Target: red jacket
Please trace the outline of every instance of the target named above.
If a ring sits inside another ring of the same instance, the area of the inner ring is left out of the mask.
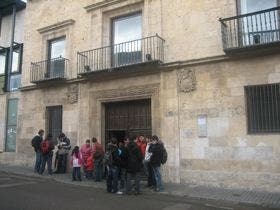
[[[94,164],[93,160],[92,155],[88,157],[86,161],[85,168],[87,171],[92,171],[94,168]]]
[[[97,150],[98,151],[101,153],[102,157],[104,156],[104,150],[102,144],[101,144],[97,142],[93,145],[93,158]]]

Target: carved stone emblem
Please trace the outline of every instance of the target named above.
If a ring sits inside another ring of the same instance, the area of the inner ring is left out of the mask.
[[[67,88],[67,94],[66,92],[67,98],[67,102],[71,104],[73,104],[77,102],[78,102],[78,96],[79,88],[77,84],[73,85],[72,85]]]
[[[178,86],[179,92],[183,92],[187,93],[196,90],[196,82],[195,71],[193,70],[181,70],[178,74]]]

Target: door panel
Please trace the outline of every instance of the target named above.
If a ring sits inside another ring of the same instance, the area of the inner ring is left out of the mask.
[[[139,135],[151,135],[151,99],[146,99],[145,100],[125,101],[121,102],[117,102],[105,104],[105,118],[106,142],[113,136],[118,138],[122,135],[132,138]]]
[[[17,122],[18,104],[18,99],[11,99],[8,101],[8,105],[7,122],[6,138],[5,151],[8,152],[15,152],[16,150],[16,140]]]
[[[47,107],[47,132],[52,134],[55,140],[62,131],[62,110],[63,112],[62,106],[53,106],[51,107]]]

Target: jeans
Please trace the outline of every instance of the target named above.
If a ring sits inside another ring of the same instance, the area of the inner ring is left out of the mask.
[[[41,151],[37,151],[36,153],[35,151],[36,159],[34,168],[34,172],[36,173],[39,173],[40,171],[42,160],[42,156],[40,152]]]
[[[119,174],[120,184],[120,189],[124,189],[126,185],[126,178],[127,180],[126,176],[127,172],[126,174],[126,169],[124,168],[120,168]]]
[[[96,159],[98,160],[94,160],[95,177],[95,181],[98,182],[100,182],[102,178],[103,170],[102,172],[103,167],[102,163],[102,159]]]
[[[139,172],[133,173],[127,172],[127,178],[126,193],[130,193],[132,189],[131,184],[132,177],[133,178],[135,178],[135,189],[138,194],[140,191],[140,174]]]
[[[116,166],[107,166],[107,192],[109,192],[116,193],[118,190],[118,182],[119,168]]]
[[[160,167],[152,167],[153,169],[155,179],[156,183],[156,190],[158,191],[162,191],[163,189],[161,174],[161,172]]]
[[[45,169],[46,164],[47,164],[48,174],[51,175],[52,175],[52,155],[42,155],[42,161],[41,168],[39,174],[43,174]]]
[[[148,186],[156,186],[156,182],[152,166],[151,166],[150,162],[146,162],[146,164],[148,175]]]
[[[77,181],[75,180],[79,179],[77,180],[81,181],[81,168],[79,167],[73,167],[72,173],[72,177],[73,181]]]

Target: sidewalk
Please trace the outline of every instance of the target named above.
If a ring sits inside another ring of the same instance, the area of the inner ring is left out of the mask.
[[[235,190],[218,188],[201,186],[180,185],[178,184],[164,183],[165,190],[162,194],[168,194],[195,199],[203,199],[211,201],[219,201],[228,202],[234,204],[239,204],[251,206],[259,206],[276,209],[280,209],[280,193],[273,193],[263,192],[244,190]],[[55,174],[51,177],[47,176],[42,176],[33,173],[33,169],[19,166],[14,166],[0,165],[0,171],[21,175],[32,177],[38,177],[48,179],[52,179],[63,183],[97,188],[106,189],[105,182],[97,183],[92,181],[72,182],[70,174]]]

